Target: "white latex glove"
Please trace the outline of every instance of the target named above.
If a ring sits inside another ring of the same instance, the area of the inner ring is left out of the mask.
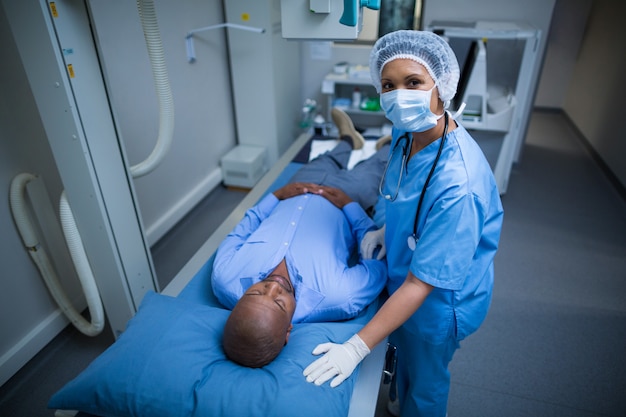
[[[379,260],[383,259],[386,254],[385,239],[385,231],[386,225],[383,225],[380,229],[368,232],[364,236],[361,242],[360,249],[361,255],[363,259],[372,259],[374,252],[377,247],[380,247],[380,249],[376,259]]]
[[[333,388],[339,385],[350,376],[358,364],[371,352],[367,346],[357,334],[356,334],[343,344],[327,343],[318,345],[312,352],[315,356],[326,352],[324,356],[318,359],[311,364],[304,370],[303,374],[306,378],[307,382],[312,382],[319,386],[334,377],[329,386]]]

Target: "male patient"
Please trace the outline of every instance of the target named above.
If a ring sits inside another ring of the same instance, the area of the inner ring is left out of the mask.
[[[338,109],[332,109],[333,120],[338,127],[341,139],[335,148],[302,167],[291,179],[289,184],[267,195],[255,206],[247,211],[243,219],[220,245],[215,258],[212,277],[213,291],[221,303],[232,310],[224,329],[223,346],[228,358],[244,366],[261,367],[272,361],[287,343],[293,323],[304,322],[335,321],[355,317],[378,296],[386,283],[387,271],[384,261],[373,259],[361,260],[358,248],[365,233],[377,227],[364,211],[376,203],[379,184],[389,151],[386,143],[373,155],[350,170],[346,169],[352,148],[361,149],[364,141],[347,115]]]

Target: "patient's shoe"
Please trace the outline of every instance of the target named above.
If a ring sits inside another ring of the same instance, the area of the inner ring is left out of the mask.
[[[334,123],[338,128],[340,137],[346,135],[352,138],[353,149],[357,150],[363,148],[365,141],[363,137],[356,129],[352,121],[348,115],[342,110],[338,108],[334,107],[331,111],[331,116]]]
[[[376,150],[380,150],[383,146],[389,143],[391,143],[392,138],[391,135],[387,135],[383,136],[378,139],[375,144],[375,148]]]

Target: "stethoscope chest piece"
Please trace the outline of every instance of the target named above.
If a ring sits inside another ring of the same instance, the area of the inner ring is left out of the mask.
[[[444,147],[447,136],[448,128],[448,112],[444,113],[445,117],[444,131],[443,132],[437,154],[424,184],[421,191],[419,200],[416,212],[414,219],[413,228],[413,233],[407,237],[407,243],[408,246],[411,251],[415,251],[418,240],[417,235],[417,225],[423,201],[424,197],[426,191],[433,174],[436,168]]]

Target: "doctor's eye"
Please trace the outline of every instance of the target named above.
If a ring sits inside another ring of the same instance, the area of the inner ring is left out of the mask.
[[[395,88],[394,87],[392,83],[387,81],[383,81],[381,85],[382,92],[386,92],[391,90]]]
[[[423,88],[426,84],[425,80],[422,79],[418,77],[414,77],[416,78],[410,78],[407,82],[407,87],[409,88],[418,89],[421,87]]]
[[[418,80],[412,79],[413,80],[409,80],[407,84],[408,84],[408,86],[413,88],[417,88],[423,84],[422,82]]]

